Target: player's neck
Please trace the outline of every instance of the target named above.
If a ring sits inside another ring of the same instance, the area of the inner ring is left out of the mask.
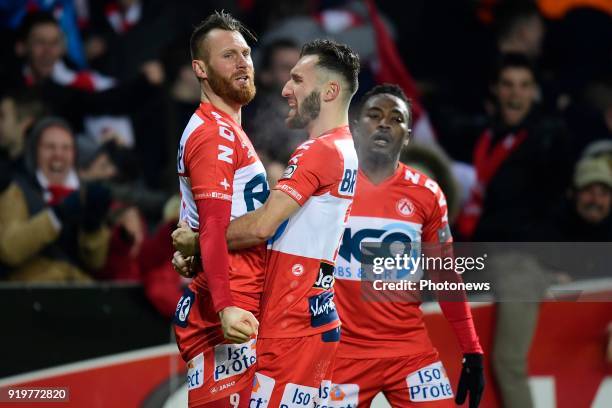
[[[367,157],[363,159],[359,158],[359,167],[361,170],[372,184],[377,185],[385,181],[394,175],[398,167],[398,161],[390,161],[387,159],[372,157]]]
[[[340,127],[349,125],[348,116],[348,109],[335,109],[330,107],[327,109],[321,109],[318,117],[313,121],[311,121],[307,129],[310,139],[314,139],[331,130]]]
[[[241,125],[241,104],[233,104],[229,103],[211,90],[203,88],[201,92],[201,96],[200,98],[201,102],[209,103],[213,105],[217,108],[221,110],[228,115],[237,123]]]

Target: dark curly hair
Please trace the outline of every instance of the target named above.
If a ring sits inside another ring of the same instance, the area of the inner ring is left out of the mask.
[[[346,81],[349,86],[349,94],[353,96],[358,87],[358,77],[360,70],[360,64],[358,55],[352,49],[346,45],[338,43],[332,40],[324,39],[317,39],[304,44],[301,50],[300,57],[308,55],[317,55],[319,59],[317,66],[321,67],[340,74]]]

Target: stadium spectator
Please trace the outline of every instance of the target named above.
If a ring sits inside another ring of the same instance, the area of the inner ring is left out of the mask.
[[[12,280],[33,281],[90,281],[90,276],[85,272],[102,267],[105,261],[108,247],[108,230],[103,223],[110,203],[109,191],[98,184],[81,185],[74,166],[75,152],[75,143],[72,131],[68,124],[60,118],[49,117],[42,120],[33,128],[26,151],[26,164],[30,172],[27,176],[17,175],[14,181],[0,196],[0,261],[6,266],[13,269],[7,278]]]
[[[30,92],[13,92],[3,96],[0,100],[0,191],[3,191],[10,183],[15,172],[25,173],[25,164],[23,153],[26,136],[27,131],[35,121],[43,115],[45,108],[41,102],[36,98],[36,95]]]
[[[185,1],[177,8],[173,4],[159,0],[97,0],[89,1],[87,15],[83,17],[82,31],[84,40],[84,48],[89,64],[95,69],[117,78],[121,81],[128,79],[137,73],[138,67],[148,60],[156,59],[162,50],[170,46],[176,35],[179,27],[188,24],[183,20],[179,20],[177,16],[186,12]],[[200,3],[200,7],[207,7]]]
[[[111,227],[111,237],[109,245],[109,253],[104,267],[96,274],[97,278],[105,280],[130,281],[140,282],[140,271],[138,263],[138,258],[142,244],[147,234],[145,223],[138,206],[141,202],[145,208],[158,204],[152,204],[149,200],[159,200],[155,193],[133,183],[121,183],[119,175],[121,168],[120,161],[125,149],[118,146],[115,140],[110,140],[100,146],[90,138],[82,137],[78,141],[79,176],[81,180],[102,182],[110,190],[113,201],[109,219]]]
[[[509,54],[502,57],[492,89],[496,102],[496,111],[489,128],[484,131],[476,143],[473,160],[477,175],[477,184],[457,221],[457,229],[463,237],[481,242],[528,241],[537,237],[537,230],[550,210],[560,204],[569,179],[568,168],[570,168],[567,149],[567,136],[563,127],[557,120],[543,116],[536,105],[538,88],[535,72],[528,58],[519,54]],[[546,286],[543,270],[537,261],[521,254],[510,251],[492,255],[487,267],[491,276],[491,283],[498,300],[507,297],[516,299],[519,293],[532,302],[498,302],[494,350],[492,361],[504,404],[509,407],[532,407],[533,403],[527,381],[527,356],[536,325],[539,308],[537,301],[542,295]]]
[[[143,175],[149,186],[155,186],[156,182],[155,172],[152,167],[162,162],[164,145],[163,124],[165,116],[161,110],[162,92],[159,87],[164,81],[164,70],[158,61],[148,61],[139,67],[139,74],[120,82],[114,79],[89,70],[74,70],[64,61],[65,49],[60,28],[54,17],[43,12],[36,12],[26,16],[17,34],[15,50],[19,60],[10,73],[5,77],[5,87],[30,87],[39,91],[42,99],[58,115],[68,120],[76,130],[83,128],[93,136],[101,139],[106,131],[110,130],[120,135],[128,146],[135,146],[137,152],[142,158]],[[149,117],[156,117],[157,121],[153,124]]]
[[[569,199],[566,205],[559,211],[553,215],[551,220],[545,229],[547,241],[558,242],[612,242],[612,171],[607,160],[603,158],[585,158],[578,163],[575,169],[572,186],[569,192]]]
[[[44,105],[39,101],[34,93],[26,92],[15,92],[4,95],[0,100],[0,148],[6,151],[13,162],[20,162],[15,164],[25,169],[23,161],[23,153],[26,137],[26,133],[35,121],[41,117],[45,111]]]
[[[571,168],[569,164],[568,137],[564,126],[557,118],[545,116],[539,112],[536,102],[538,86],[534,69],[527,58],[518,54],[508,54],[502,58],[492,88],[496,101],[496,112],[490,119],[490,126],[480,135],[474,150],[473,161],[477,175],[477,183],[457,222],[457,229],[461,236],[482,242],[515,241],[529,240],[532,229],[550,209],[560,203],[565,189],[569,182]]]
[[[79,177],[85,181],[102,181],[110,190],[114,201],[122,203],[122,207],[135,206],[148,221],[155,223],[160,219],[168,197],[166,193],[148,188],[138,179],[138,162],[133,151],[122,145],[119,138],[112,135],[101,145],[90,137],[80,137],[77,141],[78,153],[77,157]]]

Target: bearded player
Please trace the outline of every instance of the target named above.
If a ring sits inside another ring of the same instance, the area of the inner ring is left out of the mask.
[[[399,162],[400,151],[409,142],[411,113],[409,101],[397,85],[380,85],[365,94],[354,131],[360,166],[357,183],[358,187],[336,266],[336,289],[338,310],[342,318],[343,331],[333,373],[332,406],[369,406],[375,395],[382,391],[393,407],[436,408],[454,407],[452,388],[438,355],[429,338],[418,302],[365,301],[362,295],[360,271],[363,254],[360,243],[367,239],[382,242],[418,242],[443,244],[452,241],[448,224],[446,200],[439,186],[425,174]],[[441,309],[452,327],[464,355],[464,361],[456,399],[459,404],[464,403],[468,390],[470,394],[470,408],[478,407],[484,385],[482,351],[473,323],[469,305],[463,301],[453,302],[440,300]]]
[[[257,344],[258,365],[250,406],[265,407],[312,405],[317,398],[320,404],[326,397],[319,395],[322,381],[330,382],[334,356],[340,337],[340,322],[335,308],[333,288],[333,270],[339,244],[354,194],[357,171],[357,158],[348,124],[348,106],[357,88],[358,58],[349,47],[327,40],[317,40],[303,45],[300,59],[291,72],[291,78],[284,87],[283,94],[291,107],[287,120],[288,127],[307,129],[311,138],[296,149],[286,170],[263,207],[232,222],[227,233],[228,246],[232,249],[249,247],[269,239],[264,288],[261,305],[261,323]]]
[[[248,406],[253,372],[255,368],[255,340],[249,339],[256,334],[258,323],[255,316],[258,312],[263,279],[265,247],[261,245],[240,251],[228,253],[225,236],[229,221],[261,206],[269,194],[264,168],[248,138],[241,128],[241,107],[253,99],[255,92],[253,66],[250,49],[243,35],[253,36],[230,14],[217,12],[211,15],[193,30],[190,42],[193,70],[201,85],[201,103],[189,121],[181,137],[178,154],[178,167],[181,195],[181,219],[186,221],[191,229],[199,232],[199,252],[203,255],[199,261],[202,272],[194,278],[178,303],[174,320],[177,345],[188,368],[187,378],[190,407],[229,407]]]
[[[409,140],[411,117],[409,102],[399,87],[393,85],[377,86],[364,96],[357,126],[356,137],[360,162],[357,191],[336,266],[336,301],[343,323],[343,332],[333,374],[334,386],[322,384],[320,395],[332,394],[329,406],[368,406],[377,392],[383,392],[394,407],[451,407],[453,394],[443,367],[430,341],[417,304],[366,302],[361,299],[359,273],[361,255],[359,243],[352,244],[359,236],[381,239],[394,237],[406,241],[447,242],[451,239],[448,228],[444,196],[435,183],[425,175],[398,162],[399,153]],[[478,406],[483,388],[482,350],[475,332],[467,303],[440,302],[442,309],[455,332],[465,357],[456,399],[457,403],[463,403],[469,392],[471,408]]]

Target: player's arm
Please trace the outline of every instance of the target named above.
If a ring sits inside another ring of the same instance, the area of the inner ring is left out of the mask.
[[[229,283],[229,258],[225,237],[231,214],[231,192],[220,180],[231,186],[234,173],[235,155],[228,159],[220,160],[217,155],[220,145],[226,143],[225,139],[220,138],[216,129],[212,128],[195,135],[186,142],[184,161],[190,177],[192,194],[197,208],[199,225],[199,235],[198,239],[203,277],[195,278],[206,280],[215,312],[219,314],[225,337],[234,342],[245,342],[257,331],[258,323],[254,316],[249,312],[234,306]],[[225,146],[230,150],[234,146]]]
[[[450,325],[458,341],[463,354],[462,369],[456,395],[456,404],[464,404],[469,392],[470,400],[469,407],[474,408],[478,407],[484,388],[483,353],[474,325],[470,308],[465,292],[461,291],[441,291],[437,294],[439,304],[443,314]],[[423,236],[423,241],[436,247],[434,251],[436,256],[452,256],[452,237],[448,223],[446,201],[442,191],[438,191],[436,195],[432,213],[424,227]],[[434,270],[430,275],[433,280],[439,280],[443,276],[456,282],[462,282],[461,276],[454,272],[447,273],[443,271],[439,274]]]
[[[282,223],[300,208],[300,204],[283,192],[278,190],[273,190],[263,206],[236,219],[230,223],[226,233],[227,248],[231,250],[237,250],[261,244],[271,238]],[[183,259],[177,258],[175,262],[175,269],[180,273],[189,277],[190,273],[184,260],[189,257],[199,254],[198,234],[192,231],[185,225],[179,224],[179,228],[172,233],[174,248],[178,251]]]
[[[237,250],[257,245],[265,242],[272,237],[281,224],[286,220],[300,208],[299,204],[287,194],[278,190],[273,190],[264,205],[258,209],[247,214],[232,221],[227,231],[227,245],[230,250]]]

